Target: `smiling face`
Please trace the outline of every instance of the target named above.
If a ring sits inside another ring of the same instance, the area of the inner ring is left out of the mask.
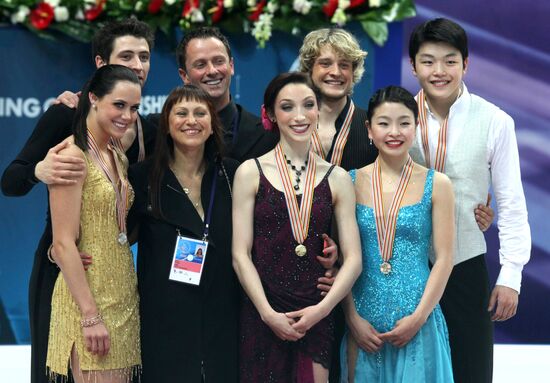
[[[281,88],[276,98],[274,106],[274,119],[282,136],[289,140],[306,140],[309,142],[313,128],[317,126],[319,112],[315,94],[311,88],[304,84],[298,83],[290,83]]]
[[[412,67],[413,73],[417,78],[429,101],[436,102],[445,102],[451,104],[457,99],[460,92],[463,77],[466,72],[468,61],[467,57],[464,61],[459,50],[446,43],[441,43],[427,42],[422,44],[415,57]]]
[[[145,84],[150,68],[150,52],[148,43],[145,39],[129,35],[116,38],[113,43],[113,49],[106,63],[99,55],[95,58],[97,68],[109,64],[116,64],[126,66],[135,72],[142,86]]]
[[[206,145],[204,144],[213,132],[212,129],[211,116],[207,104],[203,102],[183,99],[174,104],[170,112],[168,120],[169,126],[169,133],[173,140],[175,145],[181,148],[195,148]]]
[[[197,38],[190,40],[186,48],[185,70],[180,68],[179,70],[180,76],[185,84],[192,84],[201,88],[212,98],[218,111],[230,102],[230,89],[231,78],[234,73],[233,61],[230,57],[222,41],[213,37],[207,38]]]
[[[121,139],[128,128],[134,124],[138,116],[138,111],[141,95],[141,89],[138,84],[127,81],[118,81],[115,85],[111,92],[98,99],[93,93],[88,94],[92,107],[90,111],[97,124],[91,124],[90,126],[96,126],[103,132],[93,132],[97,135],[104,135],[115,138]]]
[[[415,128],[416,124],[413,112],[402,103],[390,102],[384,102],[375,108],[370,124],[367,123],[369,137],[378,149],[380,153],[388,154],[393,156],[406,154],[412,145],[415,137]]]
[[[316,58],[311,71],[311,77],[313,82],[319,89],[323,98],[330,100],[339,100],[351,93],[353,85],[353,63],[349,60],[339,56],[330,46],[326,45],[321,48],[319,56]]]

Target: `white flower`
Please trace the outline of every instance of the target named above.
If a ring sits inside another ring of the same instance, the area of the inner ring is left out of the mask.
[[[256,0],[247,0],[247,5],[248,7],[252,7],[256,6]]]
[[[268,13],[262,13],[259,17],[258,21],[255,22],[252,30],[252,34],[258,42],[261,48],[265,46],[265,42],[269,40],[271,36],[272,28],[272,21],[273,15]]]
[[[343,10],[347,9],[350,5],[350,0],[339,0],[338,3],[338,8]]]
[[[343,9],[342,8],[338,8],[331,19],[331,23],[335,24],[339,26],[342,26],[346,24],[347,18],[345,13]]]
[[[223,7],[226,8],[232,8],[234,4],[233,0],[224,0],[223,3]]]
[[[196,8],[191,11],[190,20],[193,23],[200,23],[204,22],[204,17],[200,9]]]
[[[273,14],[277,11],[278,7],[278,6],[277,2],[273,1],[268,1],[266,7],[268,12],[272,14]]]
[[[298,13],[304,14],[304,15],[308,14],[312,6],[312,2],[307,0],[294,0],[293,5],[293,9]]]
[[[17,12],[13,13],[11,16],[11,22],[14,24],[19,23],[23,23],[30,12],[29,8],[27,6],[21,5],[17,8]]]
[[[84,20],[84,14],[82,10],[83,9],[79,9],[76,13],[75,15],[75,19],[78,20]]]
[[[369,6],[372,7],[380,7],[381,5],[381,0],[369,0]]]
[[[67,7],[63,6],[59,6],[59,7],[54,8],[54,12],[55,20],[58,22],[63,22],[68,20],[69,18],[69,12]]]
[[[165,0],[165,4],[169,5],[168,6],[172,5],[177,1],[175,0]]]
[[[144,3],[141,1],[137,1],[134,7],[135,11],[140,11],[144,9]]]
[[[45,2],[51,6],[53,8],[57,7],[60,3],[60,0],[46,0]]]

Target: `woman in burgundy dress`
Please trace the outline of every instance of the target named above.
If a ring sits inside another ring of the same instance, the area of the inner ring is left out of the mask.
[[[310,139],[318,119],[318,94],[307,75],[299,73],[284,73],[272,80],[265,91],[262,118],[266,127],[271,126],[280,130],[280,140],[275,149],[256,159],[244,162],[237,171],[234,182],[233,203],[233,262],[235,270],[246,293],[241,306],[240,329],[240,382],[283,382],[318,383],[327,381],[333,340],[331,311],[350,290],[361,269],[359,233],[354,215],[355,197],[350,177],[343,169],[333,166],[310,151]],[[338,235],[343,263],[330,292],[323,298],[317,289],[317,279],[324,275],[324,268],[315,258],[323,251],[323,234],[331,232],[331,222],[335,222],[334,232]]]

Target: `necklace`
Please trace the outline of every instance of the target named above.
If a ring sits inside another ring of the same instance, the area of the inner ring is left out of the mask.
[[[173,173],[180,184],[185,194],[189,200],[196,209],[199,207],[201,201],[200,196],[200,192],[199,195],[199,199],[196,203],[191,197],[191,192],[190,188],[185,186],[185,184],[180,177],[176,171],[173,167],[170,167]]]
[[[301,166],[299,170],[298,169],[295,165],[293,165],[291,161],[284,155],[286,162],[291,168],[292,170],[295,174],[295,178],[296,184],[295,183],[294,188],[297,192],[299,190],[300,186],[302,171],[303,173],[306,169],[308,163],[308,159],[306,159],[305,164]]]

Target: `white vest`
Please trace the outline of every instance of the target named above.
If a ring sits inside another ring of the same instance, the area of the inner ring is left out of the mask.
[[[487,161],[487,146],[488,132],[491,120],[498,108],[492,104],[471,93],[470,98],[465,126],[449,126],[448,129],[461,129],[459,138],[453,147],[448,147],[444,173],[449,177],[452,182],[455,196],[455,219],[456,229],[454,263],[455,265],[486,252],[486,245],[484,237],[475,220],[474,210],[477,205],[486,201],[491,179],[489,165]],[[418,141],[417,140],[409,152],[414,160],[422,165],[426,165],[423,152],[418,146]],[[430,260],[434,261],[432,253]]]

